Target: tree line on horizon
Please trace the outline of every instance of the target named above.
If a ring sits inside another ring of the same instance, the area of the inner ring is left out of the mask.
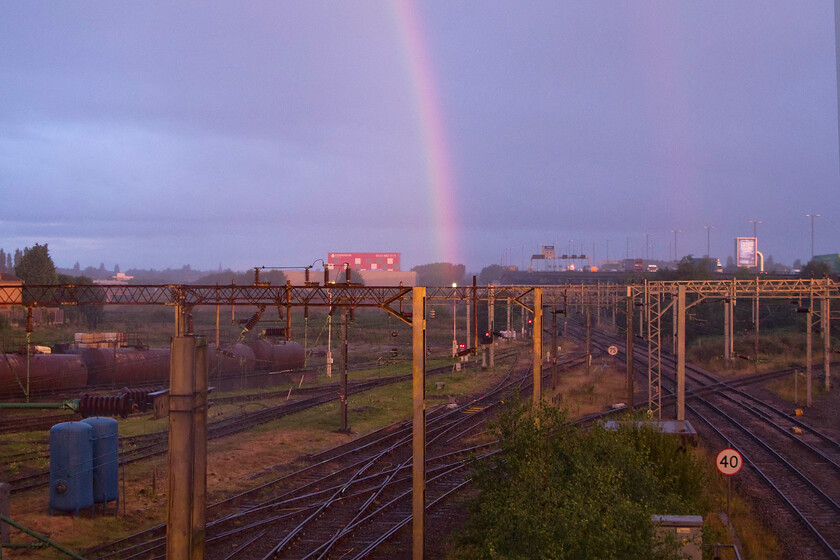
[[[30,284],[73,283],[91,283],[95,280],[105,280],[121,271],[118,264],[112,270],[106,269],[103,262],[97,268],[88,266],[83,270],[77,261],[71,269],[57,269],[49,255],[48,244],[36,245],[8,252],[0,247],[0,272],[14,274]],[[255,273],[253,269],[244,272],[228,269],[211,272],[196,270],[188,264],[178,269],[129,269],[126,274],[133,277],[132,284],[151,284],[178,283],[203,285],[228,284],[249,285],[255,281]],[[449,286],[453,284],[460,286],[472,285],[473,273],[467,273],[465,265],[445,262],[436,262],[412,267],[410,271],[417,272],[417,284],[421,286]],[[675,268],[661,268],[655,273],[645,275],[655,280],[666,280],[709,279],[714,277],[711,260],[687,255],[678,262]],[[508,267],[493,264],[485,267],[475,277],[479,285],[498,283],[508,271]],[[826,263],[813,260],[802,266],[799,276],[803,278],[820,278],[832,275],[830,268]],[[260,272],[259,281],[281,286],[286,283],[286,276],[279,270]],[[746,269],[736,269],[728,265],[725,271],[738,277],[754,277],[756,272]],[[351,269],[351,282],[358,284],[364,283],[357,271]],[[64,277],[65,282],[58,281],[59,276]],[[772,265],[772,257],[768,257],[768,263]]]

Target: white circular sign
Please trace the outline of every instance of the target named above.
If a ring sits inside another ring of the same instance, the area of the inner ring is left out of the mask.
[[[716,458],[716,466],[721,473],[725,475],[732,475],[736,474],[741,470],[743,463],[743,459],[740,453],[736,449],[728,448],[719,452]]]
[[[608,354],[612,356],[613,356],[617,355],[618,351],[618,347],[614,345],[610,345],[607,349]]]

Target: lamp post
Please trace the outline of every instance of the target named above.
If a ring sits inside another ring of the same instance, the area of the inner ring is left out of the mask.
[[[452,353],[452,357],[455,358],[458,352],[456,332],[456,308],[457,302],[455,290],[453,290],[457,288],[457,283],[452,283],[453,293],[453,330]]]
[[[714,229],[714,226],[704,226],[704,229],[706,229],[707,235],[707,249],[706,258],[709,259],[710,257],[710,233],[711,229]]]
[[[753,224],[753,228],[754,234],[753,236],[757,238],[757,225],[763,223],[761,220],[749,220],[748,222],[752,224]]]
[[[814,244],[814,222],[815,218],[820,217],[820,214],[810,214],[810,213],[805,216],[811,218],[811,259],[812,261],[815,255]]]
[[[674,235],[674,261],[676,262],[678,261],[677,242],[677,234],[681,232],[681,230],[670,230]]]
[[[646,243],[645,248],[645,261],[647,262],[649,259],[649,254],[650,238],[652,234],[646,233],[645,236]]]

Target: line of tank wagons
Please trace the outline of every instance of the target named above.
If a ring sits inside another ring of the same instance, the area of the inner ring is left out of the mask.
[[[114,348],[92,347],[59,353],[32,353],[27,360],[26,354],[2,354],[0,361],[0,398],[7,400],[24,399],[28,382],[30,395],[49,392],[70,393],[77,390],[124,388],[120,398],[85,395],[82,400],[88,405],[89,412],[122,415],[129,404],[142,401],[141,394],[146,394],[148,390],[130,388],[137,385],[160,386],[168,384],[170,372],[170,348],[142,348],[126,347]],[[255,373],[278,372],[302,369],[304,365],[304,350],[299,343],[291,341],[271,341],[257,339],[227,347],[208,344],[210,379]]]

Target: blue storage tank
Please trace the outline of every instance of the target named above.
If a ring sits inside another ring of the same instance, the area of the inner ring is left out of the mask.
[[[118,422],[114,418],[102,417],[90,417],[81,421],[93,427],[93,499],[95,503],[100,503],[104,505],[112,501],[118,501],[119,489]]]
[[[50,511],[54,510],[78,513],[80,509],[93,508],[93,426],[82,422],[65,422],[53,426],[50,431]]]

